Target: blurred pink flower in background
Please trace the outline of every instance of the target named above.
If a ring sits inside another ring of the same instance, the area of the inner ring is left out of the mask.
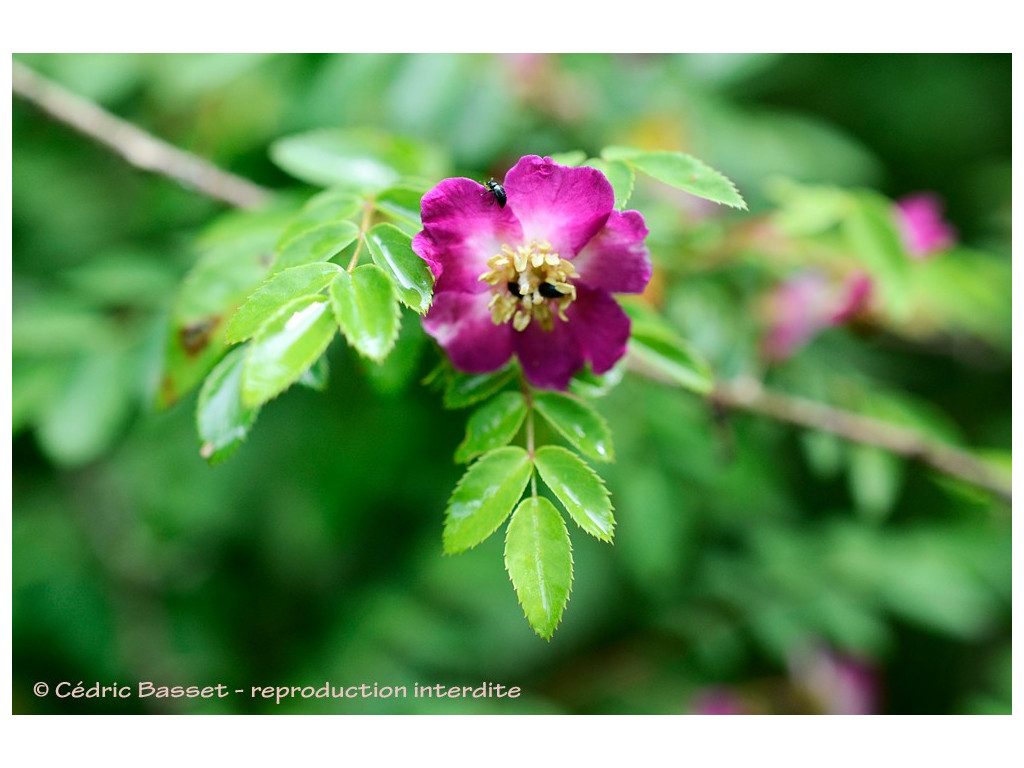
[[[879,708],[879,690],[878,675],[868,662],[835,652],[822,645],[804,653],[795,655],[791,662],[791,677],[796,685],[810,697],[818,710],[826,714],[854,715],[875,714]]]
[[[767,360],[778,361],[788,359],[802,348],[821,331],[826,328],[843,324],[865,309],[870,299],[873,285],[871,278],[864,272],[853,273],[839,282],[819,272],[808,270],[789,277],[777,285],[767,298],[764,307],[767,331],[762,341],[762,348]]]
[[[691,706],[691,714],[706,715],[736,715],[751,714],[738,695],[731,689],[724,687],[709,687],[698,692]]]
[[[898,220],[905,247],[913,258],[923,259],[933,256],[951,247],[955,241],[955,231],[943,218],[943,202],[937,195],[930,193],[915,193],[897,200],[895,204]]]

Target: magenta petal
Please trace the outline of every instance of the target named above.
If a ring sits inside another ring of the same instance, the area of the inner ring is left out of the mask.
[[[468,373],[483,373],[496,370],[508,361],[512,353],[512,328],[508,325],[497,325],[493,323],[491,313],[487,307],[491,294],[473,294],[448,291],[436,293],[431,308],[423,320],[423,327],[445,350],[455,367]]]
[[[566,389],[572,376],[584,366],[584,357],[576,337],[570,328],[571,324],[556,319],[551,331],[545,331],[536,323],[532,323],[520,332],[514,332],[513,341],[516,353],[526,379],[535,387],[562,390]]]
[[[423,229],[413,240],[412,249],[429,264],[436,278],[435,293],[453,290],[474,293],[487,290],[487,285],[478,279],[487,269],[487,259],[500,252],[503,244],[516,245],[522,241],[522,228],[509,206],[502,208],[484,186],[468,178],[451,178],[441,182],[424,196],[421,203]]]
[[[564,257],[573,257],[601,230],[614,207],[614,193],[610,184],[603,174],[589,167],[573,168],[556,164],[549,158],[525,156],[508,172],[503,183],[509,200],[506,207],[513,210],[522,227],[524,242],[532,240],[549,242],[555,251]]]
[[[602,289],[611,293],[641,293],[646,287],[652,275],[652,266],[648,249],[644,241],[648,231],[641,214],[636,211],[617,212],[612,211],[604,228],[589,242],[572,262],[581,280],[591,287]]]
[[[592,289],[585,285],[577,284],[577,300],[567,310],[569,325],[575,335],[586,360],[590,362],[594,372],[599,374],[607,371],[625,354],[631,326],[629,317],[614,299],[605,291]]]

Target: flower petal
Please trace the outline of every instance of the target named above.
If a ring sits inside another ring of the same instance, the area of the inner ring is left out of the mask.
[[[506,363],[512,354],[511,326],[494,324],[488,305],[491,293],[479,294],[446,291],[435,294],[433,303],[427,315],[423,319],[423,327],[445,350],[455,367],[468,373],[483,373],[496,370]]]
[[[582,281],[592,288],[599,288],[612,293],[642,293],[651,278],[652,266],[648,249],[644,241],[648,231],[641,214],[636,211],[612,211],[604,228],[594,236],[572,262]]]
[[[586,360],[590,362],[594,372],[598,374],[606,372],[625,354],[630,334],[631,324],[628,315],[606,291],[592,288],[583,284],[577,284],[577,298],[567,311],[568,323]]]
[[[508,199],[507,208],[511,208],[522,225],[523,242],[547,240],[553,247],[554,251],[567,258],[575,256],[604,225],[614,206],[614,193],[611,185],[603,174],[593,168],[560,166],[547,157],[525,156],[507,173],[504,184]]]
[[[525,377],[534,387],[565,390],[573,375],[582,368],[585,362],[581,347],[571,328],[571,324],[555,318],[551,331],[544,331],[537,322],[532,322],[521,332],[513,331],[513,344]]]
[[[474,293],[486,291],[489,287],[478,279],[487,269],[486,260],[500,252],[503,244],[517,244],[522,241],[522,229],[510,207],[501,207],[484,186],[468,178],[451,178],[441,182],[422,198],[421,207],[423,230],[414,237],[412,249],[427,262],[436,278],[435,293],[453,290]]]

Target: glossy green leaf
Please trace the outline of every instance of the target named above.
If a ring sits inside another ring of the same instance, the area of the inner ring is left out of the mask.
[[[336,320],[349,343],[362,355],[378,362],[387,357],[394,345],[400,328],[400,308],[390,281],[381,269],[374,264],[365,264],[355,269],[351,275],[343,270],[338,273],[330,287],[331,304]]]
[[[525,450],[518,447],[504,447],[487,454],[471,465],[458,484],[447,506],[443,535],[444,552],[453,554],[472,548],[490,536],[508,516],[520,498],[532,474],[532,464]]]
[[[602,172],[611,184],[615,194],[614,208],[618,210],[624,209],[632,194],[635,180],[635,175],[633,170],[627,163],[616,160],[607,161],[595,158],[586,161],[584,165],[594,168]]]
[[[443,401],[445,408],[454,409],[464,408],[486,399],[503,389],[514,376],[516,369],[510,365],[496,372],[483,374],[465,374],[457,372],[451,372],[445,386]]]
[[[221,217],[203,233],[198,244],[199,258],[182,283],[173,305],[165,343],[164,363],[157,392],[157,405],[168,407],[201,382],[226,351],[224,328],[235,311],[266,277],[273,260],[274,245],[292,210],[274,210],[251,213],[234,213]]]
[[[429,309],[432,300],[433,278],[427,263],[412,251],[410,236],[391,224],[378,224],[372,228],[366,237],[366,242],[374,262],[387,274],[393,283],[399,299],[405,304],[422,315]]]
[[[631,303],[623,306],[633,320],[629,345],[629,351],[640,363],[685,388],[700,394],[709,394],[713,387],[713,375],[707,361],[692,347],[678,336],[674,330],[650,312]]]
[[[528,622],[539,636],[550,639],[560,621],[572,587],[573,564],[570,540],[564,521],[550,501],[542,497],[525,499],[516,510],[508,527],[505,546],[505,564]]]
[[[226,329],[225,336],[229,343],[236,343],[250,338],[287,303],[299,298],[316,294],[328,286],[338,273],[344,271],[337,265],[326,261],[291,268],[275,274],[263,283],[246,301],[232,317]]]
[[[692,156],[683,153],[663,151],[652,152],[626,147],[607,147],[602,152],[602,158],[607,161],[622,161],[666,184],[707,200],[746,210],[747,205],[731,181],[722,174]]]
[[[279,167],[299,179],[315,185],[332,186],[359,191],[376,192],[395,185],[404,176],[419,176],[433,178],[441,176],[445,165],[443,159],[432,149],[411,140],[388,136],[376,131],[323,129],[280,139],[271,146],[271,158]]]
[[[310,198],[299,213],[291,219],[278,240],[278,252],[295,237],[321,226],[355,218],[360,212],[364,200],[358,195],[346,190],[328,189]]]
[[[584,454],[598,461],[614,461],[614,450],[610,431],[604,419],[589,403],[562,393],[546,391],[534,394],[534,404],[538,412],[550,423],[575,447]]]
[[[326,261],[339,253],[355,241],[359,233],[358,225],[350,221],[338,221],[314,227],[305,231],[286,241],[277,253],[273,268],[275,272],[297,266]]]
[[[563,505],[572,517],[583,530],[601,540],[611,542],[615,523],[609,494],[599,476],[582,460],[570,451],[560,446],[547,445],[536,450],[535,463],[541,478]]]
[[[477,409],[468,420],[465,438],[456,450],[455,461],[464,464],[477,456],[508,444],[518,432],[526,415],[526,407],[523,395],[518,392],[508,392],[500,394]]]
[[[310,296],[290,302],[262,327],[253,339],[243,368],[242,401],[246,407],[255,407],[273,398],[292,384],[321,356],[335,334],[337,327],[326,297]]]
[[[875,278],[883,301],[888,311],[898,318],[903,318],[910,309],[909,298],[911,275],[911,261],[903,246],[892,204],[881,195],[864,191],[851,196],[854,204],[843,222],[843,228],[853,255],[864,263]]]
[[[200,390],[196,412],[197,430],[201,442],[200,455],[211,465],[219,464],[234,454],[244,441],[259,412],[259,407],[249,408],[242,404],[242,373],[247,350],[242,346],[229,352],[207,377]]]
[[[396,186],[381,192],[375,199],[375,205],[378,211],[399,223],[405,223],[413,226],[418,230],[421,226],[421,200],[425,190],[409,186]]]

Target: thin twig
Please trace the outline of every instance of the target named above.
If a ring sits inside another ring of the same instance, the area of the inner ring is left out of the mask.
[[[248,180],[225,171],[208,161],[159,139],[110,113],[94,103],[75,95],[16,60],[12,62],[13,74],[13,91],[55,119],[70,126],[114,151],[135,167],[172,178],[208,197],[219,200],[238,208],[256,208],[270,198],[271,191]]]
[[[744,377],[717,385],[709,399],[726,408],[745,410],[770,417],[776,420],[831,433],[853,442],[878,447],[898,455],[917,460],[943,473],[960,479],[984,489],[1007,501],[1011,501],[1012,486],[972,454],[949,445],[931,441],[912,429],[837,409],[820,403],[767,390],[755,379]]]

